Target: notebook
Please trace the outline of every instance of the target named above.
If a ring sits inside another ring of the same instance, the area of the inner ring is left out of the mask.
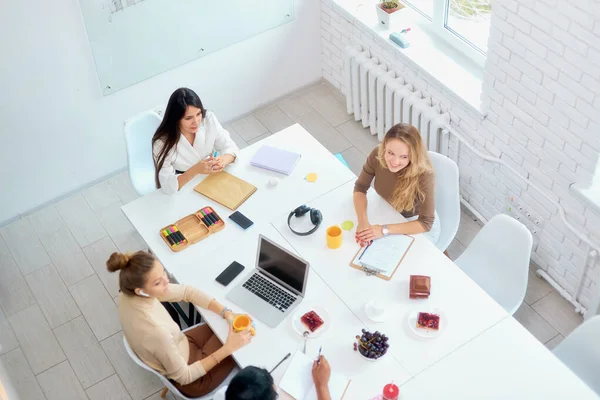
[[[234,211],[258,189],[249,183],[224,171],[209,175],[194,188],[195,191],[224,206]]]
[[[250,162],[254,166],[261,168],[288,175],[290,174],[298,162],[301,156],[299,153],[292,152],[272,147],[264,144],[257,152]]]
[[[318,400],[312,377],[312,368],[313,362],[316,358],[311,358],[298,350],[293,357],[285,373],[278,386],[296,400]],[[332,370],[329,382],[329,388],[332,400],[341,400],[345,393],[350,382],[350,380]]]
[[[352,264],[369,268],[378,271],[380,274],[388,276],[394,272],[400,261],[408,250],[414,240],[413,237],[405,235],[390,235],[375,240],[362,251],[358,252]]]

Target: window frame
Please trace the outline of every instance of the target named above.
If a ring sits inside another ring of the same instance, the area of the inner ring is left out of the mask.
[[[422,27],[429,31],[483,68],[487,58],[487,54],[474,46],[465,38],[458,33],[454,31],[449,27],[445,27],[451,0],[433,0],[433,14],[431,19],[415,5],[411,3],[411,0],[399,0],[413,9],[423,17]]]

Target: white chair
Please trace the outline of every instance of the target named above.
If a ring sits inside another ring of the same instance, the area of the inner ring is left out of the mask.
[[[557,357],[596,393],[600,394],[600,376],[598,372],[600,371],[600,342],[598,339],[600,336],[600,315],[589,319],[577,328],[570,334],[559,344],[555,348],[553,352]]]
[[[522,224],[516,220],[504,214],[497,214],[478,233],[469,246],[455,262],[460,268],[509,313],[513,314],[520,306],[524,298],[527,287],[529,266],[532,247],[532,236],[529,230]]]
[[[449,158],[441,154],[435,152],[429,151],[429,155],[435,171],[435,209],[439,217],[440,229],[440,234],[436,245],[442,252],[445,251],[453,240],[459,228],[460,218],[459,170],[457,164]]]
[[[146,111],[126,121],[124,128],[128,161],[128,169],[131,182],[137,193],[141,196],[145,195],[156,190],[155,177],[155,170],[152,152],[152,138],[161,121],[161,117],[155,111]]]
[[[131,348],[127,341],[125,336],[123,336],[123,343],[126,351],[132,360],[139,366],[157,376],[165,386],[165,387],[161,393],[161,398],[165,397],[168,391],[177,397],[184,400],[212,400],[215,393],[219,388],[217,388],[212,392],[200,397],[192,398],[187,397],[181,393],[179,391],[171,382],[171,381],[160,373],[147,365],[141,360]],[[232,378],[239,372],[239,368],[235,367],[225,380],[221,383],[220,387],[228,385]],[[182,331],[184,332],[203,324],[199,324]]]

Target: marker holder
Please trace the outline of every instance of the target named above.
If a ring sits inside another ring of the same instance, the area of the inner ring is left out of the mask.
[[[190,245],[196,243],[212,234],[221,231],[225,226],[225,221],[210,207],[203,207],[198,211],[183,218],[174,223],[162,228],[158,233],[173,252],[178,252],[186,248]],[[179,234],[172,234],[171,231],[179,231],[183,237],[183,242],[180,238]],[[174,240],[169,240],[169,236]]]

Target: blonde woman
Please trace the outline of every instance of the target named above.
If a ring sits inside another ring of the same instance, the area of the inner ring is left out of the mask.
[[[354,206],[357,214],[358,222],[356,237],[357,242],[363,246],[378,238],[392,234],[414,234],[425,233],[432,242],[436,244],[440,231],[440,226],[435,214],[434,199],[434,171],[427,152],[418,131],[414,126],[406,124],[396,124],[386,134],[382,143],[373,150],[368,157],[361,173],[355,184],[354,191]],[[403,223],[376,225],[372,225],[369,221],[367,213],[367,200],[366,193],[371,184],[375,178],[374,187],[377,193],[387,201],[409,221]]]
[[[235,316],[230,309],[223,306],[214,298],[190,286],[171,284],[161,263],[149,253],[140,251],[132,254],[113,253],[107,262],[107,269],[111,272],[119,271],[119,318],[129,345],[142,361],[173,381],[180,392],[189,397],[200,397],[216,389],[236,366],[230,355],[250,342],[252,335],[249,329],[236,333],[232,329],[231,324]],[[197,326],[184,334],[160,302],[180,302],[189,302],[218,314],[229,323],[229,333],[224,346],[206,324]]]

